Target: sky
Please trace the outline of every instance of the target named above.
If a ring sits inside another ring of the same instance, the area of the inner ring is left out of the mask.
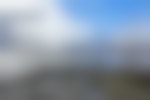
[[[141,22],[148,22],[149,20],[150,14],[149,9],[150,11],[150,1],[148,0],[1,0],[0,3],[0,11],[2,10],[5,12],[14,9],[20,10],[22,12],[25,10],[32,10],[38,5],[43,3],[43,7],[40,8],[43,10],[43,14],[44,14],[50,18],[47,20],[51,20],[52,25],[50,25],[52,31],[59,31],[66,33],[64,30],[70,30],[72,31],[79,30],[76,32],[81,33],[78,31],[83,31],[87,30],[87,31],[92,33],[95,37],[97,34],[104,33],[103,35],[110,36],[115,34],[117,30],[121,29],[122,30],[126,30],[123,28],[125,28],[136,22],[141,20]]]
[[[150,1],[148,0],[66,0],[65,5],[68,10],[72,15],[73,16],[80,19],[88,21],[92,26],[93,24],[93,30],[103,29],[104,30],[110,31],[115,30],[115,29],[124,27],[124,25],[128,25],[137,20],[145,20],[146,17],[148,19],[145,21],[149,20],[148,18],[150,15]]]

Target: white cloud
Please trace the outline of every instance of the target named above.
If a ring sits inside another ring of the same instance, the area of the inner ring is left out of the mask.
[[[18,25],[17,28],[18,33],[24,33],[20,35],[24,36],[22,37],[32,38],[30,39],[34,38],[34,40],[36,40],[42,43],[44,43],[48,45],[53,43],[53,46],[62,46],[64,42],[69,42],[65,40],[69,40],[78,39],[82,40],[82,39],[87,36],[83,33],[87,32],[86,29],[82,23],[82,22],[79,23],[70,18],[68,13],[66,13],[64,9],[61,7],[59,1],[61,0],[42,0],[36,1],[38,0],[32,0],[37,4],[36,8],[37,8],[35,13],[39,13],[38,14],[35,19],[37,19],[37,20],[29,22],[26,21],[24,24],[22,20]],[[34,3],[32,2],[28,2],[29,3],[28,5],[30,5]],[[29,10],[29,12],[33,10],[33,8],[31,7],[32,9]],[[26,1],[26,6],[27,4],[27,3]],[[22,12],[23,14],[23,11]],[[17,22],[16,23],[17,25]]]
[[[3,12],[12,11],[19,11],[23,10],[30,9],[37,5],[37,1],[36,3],[37,0],[0,0],[0,9],[1,13],[3,10]]]

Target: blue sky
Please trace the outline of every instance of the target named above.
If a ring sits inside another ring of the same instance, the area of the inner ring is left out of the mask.
[[[124,26],[125,24],[129,24],[136,19],[143,17],[148,17],[150,14],[150,0],[65,0],[65,6],[67,10],[71,13],[74,18],[81,19],[85,20],[91,24],[95,30],[101,29],[109,31],[114,30],[120,27],[120,28]]]

